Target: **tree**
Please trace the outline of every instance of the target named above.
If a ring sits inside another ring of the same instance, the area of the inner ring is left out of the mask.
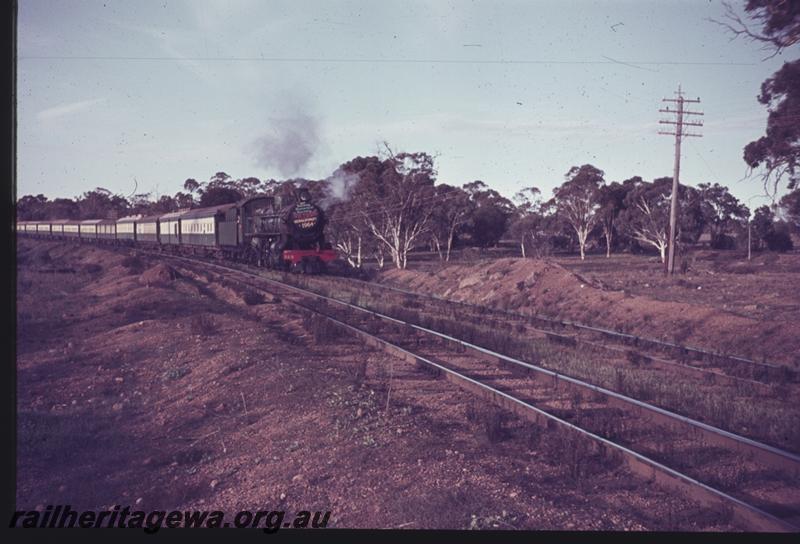
[[[178,206],[174,198],[168,195],[162,195],[159,200],[152,204],[150,209],[150,213],[155,214],[164,214],[173,212],[178,210]]]
[[[255,177],[247,177],[239,179],[232,182],[232,187],[241,193],[245,197],[253,196],[259,193],[262,181]]]
[[[644,182],[636,182],[627,195],[624,202],[625,209],[621,218],[628,234],[637,242],[652,246],[658,250],[662,263],[665,263],[665,255],[669,238],[669,226],[670,200],[672,188],[672,178],[660,178],[652,183]]]
[[[178,191],[173,198],[173,199],[177,208],[180,209],[186,209],[194,207],[194,196],[190,193],[179,192]]]
[[[758,100],[769,108],[766,135],[746,145],[744,149],[744,161],[752,168],[763,167],[762,178],[766,190],[771,185],[775,193],[781,180],[786,176],[790,190],[795,188],[799,180],[798,160],[800,156],[800,59],[785,63],[774,75],[763,82]],[[772,51],[771,57],[777,55],[785,48],[800,42],[800,2],[788,0],[748,0],[743,10],[762,30],[753,30],[728,2],[723,2],[725,9],[724,21],[711,20],[734,34],[734,38],[740,36],[763,44],[764,48]]]
[[[744,10],[753,19],[762,26],[761,32],[752,29],[735,10],[729,2],[721,2],[725,8],[724,21],[710,19],[711,21],[724,27],[733,33],[735,38],[739,36],[744,36],[748,39],[764,44],[764,49],[773,51],[772,56],[779,54],[783,49],[800,41],[800,5],[797,1],[785,0],[747,0]]]
[[[470,213],[473,207],[467,192],[462,189],[445,184],[438,184],[434,188],[435,203],[431,220],[431,235],[441,260],[449,261],[454,241],[461,228],[467,224]],[[441,248],[444,244],[445,252],[443,256]]]
[[[199,207],[206,207],[217,206],[225,204],[237,202],[243,198],[243,195],[238,191],[228,187],[208,186],[202,193],[199,203]]]
[[[56,198],[49,205],[46,219],[66,219],[75,220],[80,219],[80,209],[78,205],[74,200],[66,198]]]
[[[546,215],[539,210],[533,210],[515,217],[508,229],[510,235],[519,242],[523,259],[529,256],[542,257],[549,254],[553,247],[552,234],[557,227],[554,222],[555,216]]]
[[[757,248],[761,249],[765,247],[768,240],[774,232],[774,224],[775,218],[773,213],[768,206],[761,206],[755,210],[751,224],[751,231],[753,240]]]
[[[606,243],[606,257],[610,258],[613,242],[613,238],[615,230],[614,225],[619,215],[624,208],[624,201],[625,197],[631,188],[637,183],[642,181],[642,177],[636,176],[628,180],[625,180],[622,184],[615,182],[600,187],[598,197],[598,201],[599,207],[598,212],[599,220]]]
[[[213,186],[226,185],[232,177],[224,172],[216,172],[210,179],[208,183],[209,186]]]
[[[143,216],[151,215],[151,210],[153,203],[150,199],[150,193],[141,193],[132,195],[130,213],[136,215],[145,215]]]
[[[432,157],[425,153],[394,153],[387,145],[385,158],[373,157],[358,157],[339,167],[346,173],[359,175],[359,179],[353,190],[354,205],[369,231],[389,252],[396,268],[406,269],[408,253],[428,228],[433,211],[433,187],[436,175]]]
[[[780,210],[788,223],[792,225],[796,232],[800,232],[800,188],[799,188],[783,196],[779,203]]]
[[[469,202],[470,210],[463,230],[471,245],[482,247],[488,247],[496,244],[505,232],[508,219],[515,213],[516,209],[513,203],[482,181],[478,180],[463,185],[462,189],[469,195]]]
[[[505,232],[509,215],[505,213],[499,208],[493,205],[479,206],[471,215],[469,225],[470,237],[473,244],[484,248],[496,245]]]
[[[183,186],[184,190],[188,191],[190,194],[194,194],[196,192],[200,189],[200,185],[194,178],[189,178],[185,180]]]
[[[752,233],[759,248],[762,249],[765,247],[771,251],[785,252],[792,249],[793,245],[789,231],[790,227],[789,223],[782,221],[778,221],[773,212],[768,206],[763,206],[755,210],[754,216],[751,225]]]
[[[17,220],[23,221],[32,220],[42,220],[47,219],[48,203],[48,199],[42,194],[34,196],[30,195],[25,195],[17,201],[16,210]]]
[[[767,189],[771,183],[775,191],[782,178],[787,177],[789,190],[796,188],[800,179],[800,60],[784,63],[784,66],[762,84],[761,93],[758,97],[759,102],[767,106],[769,111],[765,135],[745,146],[744,151],[744,160],[752,169],[763,165],[764,171],[762,178]]]
[[[541,191],[536,187],[530,186],[532,187],[523,188],[514,195],[513,200],[516,206],[515,212],[518,214],[523,215],[537,211],[541,205]]]
[[[111,203],[111,193],[106,189],[99,187],[91,191],[84,192],[82,196],[78,198],[77,202],[80,212],[81,219],[102,219],[108,217],[112,208]]]
[[[462,188],[469,196],[471,201],[478,207],[489,206],[494,206],[507,215],[514,213],[515,207],[513,203],[495,190],[490,188],[487,184],[479,180],[477,180],[463,185]]]
[[[711,243],[713,247],[720,245],[723,238],[735,227],[740,227],[745,224],[749,216],[749,209],[742,204],[729,192],[728,188],[717,184],[702,183],[698,185],[701,211],[703,222],[708,225],[711,238]]]
[[[672,177],[662,177],[650,182],[628,180],[631,186],[624,200],[624,208],[617,220],[622,231],[637,243],[654,247],[659,253],[662,263],[664,263],[669,239],[669,222],[672,186]],[[676,233],[679,248],[681,243],[696,243],[705,225],[701,211],[700,192],[692,187],[680,184],[678,195],[679,213]]]
[[[109,218],[118,218],[126,216],[130,213],[130,204],[126,198],[122,196],[118,195],[112,195],[110,199],[110,203],[111,209]]]
[[[598,202],[599,188],[603,183],[604,172],[589,164],[578,167],[574,165],[565,175],[566,181],[554,190],[555,199],[558,212],[569,224],[575,232],[580,250],[581,261],[585,259],[585,248],[587,240],[598,219],[598,210],[600,206]]]
[[[766,239],[767,246],[770,251],[785,252],[793,249],[793,243],[789,231],[789,227],[787,223],[781,221],[775,224],[772,232]]]

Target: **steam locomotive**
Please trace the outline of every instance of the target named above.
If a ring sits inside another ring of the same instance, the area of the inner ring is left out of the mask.
[[[293,197],[269,196],[254,196],[235,203],[180,211],[148,217],[134,216],[116,219],[74,221],[70,220],[18,221],[15,226],[19,234],[52,239],[70,239],[79,241],[154,248],[175,253],[214,256],[222,259],[249,263],[274,269],[316,273],[324,272],[327,264],[337,259],[337,254],[324,239],[325,215],[322,209],[313,203],[308,189],[300,188]]]
[[[304,273],[317,273],[323,271],[326,264],[336,259],[336,254],[324,240],[324,230],[326,219],[323,210],[313,203],[307,189],[299,189],[295,203],[282,207],[279,197],[262,197],[252,200],[244,206],[244,216],[253,222],[247,232],[249,248],[245,259],[258,265],[278,269],[295,268],[300,267]]]

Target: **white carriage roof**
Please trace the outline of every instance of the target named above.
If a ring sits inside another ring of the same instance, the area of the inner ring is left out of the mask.
[[[237,203],[230,203],[217,206],[193,209],[186,212],[182,217],[185,218],[201,218],[212,217],[219,213],[221,213],[237,206]]]
[[[188,209],[183,209],[173,212],[168,213],[161,216],[160,217],[161,220],[170,220],[174,219],[179,218],[187,213],[192,210]]]
[[[119,223],[132,223],[137,221],[141,219],[143,217],[140,215],[131,215],[133,216],[128,216],[120,218],[115,222]]]

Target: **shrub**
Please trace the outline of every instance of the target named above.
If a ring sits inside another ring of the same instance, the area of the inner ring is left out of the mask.
[[[776,229],[765,238],[769,251],[785,252],[793,249],[793,243],[789,234],[786,230],[776,228]]]
[[[97,264],[94,263],[87,265],[84,270],[88,273],[91,274],[96,274],[102,271],[103,269],[102,265]]]
[[[244,302],[248,305],[257,305],[265,303],[265,298],[263,294],[252,290],[247,290],[242,294],[242,298]]]
[[[193,334],[204,337],[212,335],[216,332],[216,327],[213,318],[210,314],[205,313],[196,315],[191,319],[190,325],[190,329]]]
[[[336,339],[340,336],[339,328],[332,322],[323,316],[316,314],[309,314],[304,319],[304,328],[312,334],[317,343],[321,343],[330,341]]]
[[[129,273],[138,273],[144,270],[145,264],[142,259],[137,256],[130,256],[123,259],[121,263],[123,267],[127,268]]]
[[[185,367],[172,367],[164,371],[161,376],[163,381],[173,380],[177,380],[190,373],[190,369]]]
[[[347,367],[349,372],[350,377],[355,385],[360,386],[365,382],[367,370],[367,362],[365,359],[362,359]]]
[[[731,250],[736,248],[736,242],[734,238],[725,234],[721,234],[714,237],[711,242],[709,246],[713,249],[722,250]]]

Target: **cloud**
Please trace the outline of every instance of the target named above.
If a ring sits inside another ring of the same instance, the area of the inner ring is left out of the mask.
[[[41,120],[48,120],[80,112],[90,108],[96,104],[104,102],[106,98],[100,98],[68,103],[48,108],[37,113],[37,118]]]

